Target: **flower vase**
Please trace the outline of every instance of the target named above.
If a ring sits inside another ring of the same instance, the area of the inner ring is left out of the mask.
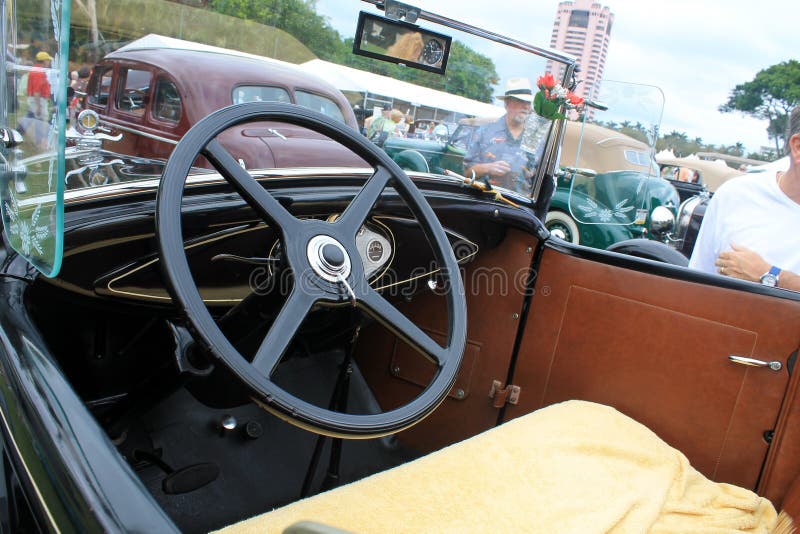
[[[531,111],[526,120],[521,141],[521,149],[533,155],[537,161],[541,159],[541,156],[551,128],[553,121],[539,115],[535,112]]]

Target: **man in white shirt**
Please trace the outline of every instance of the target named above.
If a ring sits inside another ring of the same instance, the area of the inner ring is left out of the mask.
[[[761,283],[765,285],[800,291],[800,190],[800,105],[790,113],[787,145],[789,156],[789,169],[773,176],[747,175],[735,178],[721,186],[709,203],[689,264],[690,268]]]

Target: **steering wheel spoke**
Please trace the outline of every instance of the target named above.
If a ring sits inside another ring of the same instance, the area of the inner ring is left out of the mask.
[[[375,172],[350,203],[340,218],[337,222],[345,227],[352,230],[354,236],[366,221],[370,213],[378,199],[392,177],[391,173],[385,167],[378,165]]]
[[[243,198],[262,218],[266,219],[286,231],[291,231],[296,225],[298,221],[267,191],[243,168],[236,161],[231,155],[216,139],[212,139],[203,150],[202,153]]]
[[[316,301],[316,298],[295,286],[286,302],[276,318],[262,342],[252,362],[253,366],[269,379],[273,372],[284,355],[289,345]]]
[[[440,367],[444,364],[447,358],[447,351],[409,319],[392,304],[371,288],[367,288],[361,298],[361,303],[369,315],[377,320],[390,331],[419,352],[430,358]]]

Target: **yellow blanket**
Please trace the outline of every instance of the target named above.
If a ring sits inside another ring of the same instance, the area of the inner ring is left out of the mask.
[[[775,525],[777,515],[771,503],[750,491],[730,485],[711,482],[691,467],[685,456],[659,439],[653,432],[612,408],[582,401],[571,401],[548,407],[413,462],[228,527],[223,533],[278,533],[296,521],[309,520],[357,533],[402,533],[531,532],[554,533],[649,532],[700,533],[769,532]]]

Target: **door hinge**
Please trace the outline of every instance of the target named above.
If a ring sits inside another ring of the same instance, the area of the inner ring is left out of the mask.
[[[493,406],[496,408],[502,408],[507,403],[517,405],[521,391],[521,387],[514,385],[508,385],[504,387],[501,381],[494,379],[488,396],[493,400]]]

